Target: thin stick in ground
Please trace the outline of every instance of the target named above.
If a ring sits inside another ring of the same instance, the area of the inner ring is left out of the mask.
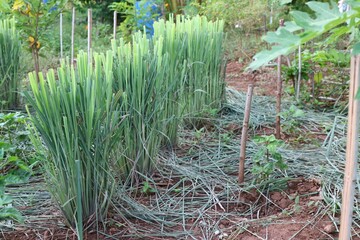
[[[75,63],[74,62],[74,44],[75,28],[75,7],[73,7],[72,12],[72,25],[71,40],[71,64]]]
[[[280,55],[277,60],[277,89],[276,108],[277,112],[276,119],[276,138],[279,139],[281,138],[281,120],[280,116],[281,108],[282,88],[281,69],[281,64],[282,56]],[[284,21],[282,18],[280,21],[280,27],[283,27],[284,25]]]
[[[90,55],[92,43],[91,39],[92,27],[92,9],[88,9],[88,48],[87,50],[89,62],[90,63],[91,56]]]
[[[302,76],[301,74],[302,68],[301,70],[302,66],[301,49],[301,45],[299,45],[298,52],[298,76],[296,90],[296,100],[299,101],[300,96],[301,80]]]
[[[113,27],[113,38],[116,39],[116,35],[117,23],[117,11],[114,11]]]
[[[60,58],[63,59],[63,13],[60,13]]]
[[[241,139],[240,153],[239,170],[239,174],[238,179],[239,183],[243,183],[244,182],[245,168],[246,146],[248,125],[250,116],[251,104],[253,89],[254,88],[252,84],[251,83],[248,87],[245,110],[245,116],[244,116],[242,132]]]
[[[359,87],[360,56],[355,56],[357,57],[352,57],[351,64],[349,99],[348,129],[347,135],[346,158],[346,163],[344,175],[344,184],[342,202],[340,225],[340,230],[339,239],[350,239],[351,234],[352,218],[353,214],[354,198],[355,187],[357,176],[358,140],[359,126],[360,106],[359,101],[356,97],[356,93]]]

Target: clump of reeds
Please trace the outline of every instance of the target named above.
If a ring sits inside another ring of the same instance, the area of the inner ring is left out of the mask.
[[[111,169],[112,163],[116,163],[118,176],[125,184],[149,177],[155,168],[160,147],[165,143],[176,144],[178,126],[185,114],[196,114],[210,108],[219,108],[223,99],[224,90],[222,45],[223,37],[223,22],[219,21],[212,23],[201,17],[190,18],[178,17],[175,24],[171,22],[161,22],[155,25],[155,37],[149,40],[146,35],[139,32],[134,35],[130,44],[121,39],[113,44],[113,49],[105,54],[95,54],[92,62],[90,57],[83,53],[78,56],[77,69],[64,63],[55,75],[54,70],[49,70],[46,78],[40,73],[38,82],[34,74],[30,74],[30,83],[33,94],[26,93],[26,97],[34,110],[31,120],[40,134],[48,157],[44,162],[48,184],[53,195],[70,226],[76,227],[81,236],[83,224],[102,219],[105,215],[111,198],[115,181]]]
[[[165,98],[164,93],[169,89],[163,84],[168,72],[168,55],[162,53],[162,41],[153,42],[145,37],[147,35],[138,33],[134,37],[132,43],[125,43],[121,39],[117,46],[113,41],[113,50],[115,54],[114,67],[114,90],[124,92],[122,110],[123,113],[127,115],[122,124],[121,153],[119,163],[121,174],[126,177],[130,176],[132,181],[136,179],[140,175],[144,176],[152,172],[155,166],[157,154],[158,154],[163,136],[163,132],[168,116],[165,112]]]
[[[18,76],[20,57],[21,44],[19,34],[16,29],[14,19],[5,19],[0,21],[0,109],[12,109],[17,107],[19,103],[19,97],[20,79]]]
[[[168,99],[169,105],[175,106],[172,101],[177,102],[176,111],[172,113],[175,119],[181,119],[185,116],[189,119],[196,117],[200,117],[213,109],[219,109],[224,99],[225,82],[224,79],[225,63],[223,51],[223,42],[225,37],[223,32],[224,22],[220,20],[213,22],[208,20],[204,17],[197,16],[192,18],[178,15],[175,20],[171,18],[167,21],[162,20],[154,24],[154,39],[164,38],[164,52],[169,52],[169,62],[173,71],[174,71],[164,83],[176,88],[176,91],[169,92]],[[174,130],[168,127],[169,138],[173,144],[176,140],[176,134],[173,134]]]
[[[113,59],[112,52],[110,51],[105,54],[94,54],[94,62],[89,63],[87,54],[79,53],[77,60],[77,68],[64,63],[57,71],[57,80],[53,69],[49,70],[45,78],[40,72],[38,82],[34,73],[29,74],[32,93],[25,94],[32,108],[31,120],[39,133],[44,146],[42,150],[48,158],[43,161],[46,179],[49,189],[66,219],[69,226],[76,227],[80,238],[84,226],[100,221],[105,217],[112,195],[115,181],[110,169],[114,147],[118,146],[121,119],[120,108],[121,93],[113,92],[113,78],[112,69]]]

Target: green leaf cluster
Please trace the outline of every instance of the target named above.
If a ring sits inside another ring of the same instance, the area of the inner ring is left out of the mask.
[[[253,160],[252,173],[257,176],[257,181],[262,181],[268,179],[270,175],[272,175],[276,169],[283,170],[287,169],[287,164],[283,160],[281,153],[279,152],[279,148],[284,147],[284,141],[276,139],[274,135],[265,135],[261,136],[254,136],[253,141],[257,144],[258,150],[254,156]]]
[[[17,184],[27,182],[32,173],[32,169],[36,163],[35,156],[35,152],[29,138],[29,131],[26,130],[26,126],[28,118],[19,113],[7,113],[9,114],[0,113],[0,220],[5,220],[9,219],[22,222],[23,218],[18,210],[12,206],[12,198],[5,193],[5,189],[7,185]]]
[[[351,6],[351,10],[341,14],[335,2],[325,3],[312,1],[305,4],[315,13],[313,18],[309,13],[298,11],[293,11],[290,13],[292,17],[292,21],[286,22],[284,27],[280,27],[276,32],[268,32],[262,39],[273,45],[271,50],[263,50],[255,55],[255,60],[247,67],[250,69],[255,70],[281,55],[286,55],[296,50],[299,45],[306,43],[325,33],[329,33],[329,41],[334,41],[343,35],[348,34],[355,28],[359,26],[360,22],[358,19],[360,18],[360,5],[358,1],[346,1]],[[355,44],[353,53],[356,54],[359,50],[360,44]]]

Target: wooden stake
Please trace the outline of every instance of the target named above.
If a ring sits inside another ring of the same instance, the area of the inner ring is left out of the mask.
[[[74,43],[75,27],[75,7],[73,7],[72,12],[72,25],[71,40],[71,64],[75,63],[74,62]]]
[[[117,11],[114,11],[113,27],[113,39],[116,39],[116,35],[117,25]]]
[[[277,89],[276,108],[276,112],[277,112],[275,125],[276,131],[276,137],[277,139],[281,139],[281,117],[280,115],[281,111],[281,107],[282,89],[281,68],[281,56],[279,56],[277,60]]]
[[[63,15],[64,14],[60,13],[60,58],[63,59]]]
[[[90,55],[91,51],[91,47],[92,41],[91,41],[92,25],[92,9],[88,9],[88,49],[87,49],[89,64],[91,59]]]
[[[242,133],[241,138],[240,155],[239,168],[239,174],[238,179],[239,183],[243,183],[244,182],[245,168],[246,146],[247,138],[248,125],[250,117],[251,104],[253,91],[253,86],[251,83],[248,87],[247,98],[246,97],[245,113],[243,123]]]
[[[276,110],[277,112],[275,125],[276,131],[276,137],[277,139],[281,139],[281,116],[280,118],[281,108],[282,90],[281,68],[281,64],[282,56],[280,55],[277,60],[277,91],[276,106]],[[281,19],[279,23],[280,23],[280,27],[283,27],[284,25],[284,19]]]
[[[360,85],[359,82],[360,56],[356,56],[351,59],[350,87],[349,94],[348,126],[347,134],[346,161],[344,176],[344,185],[342,197],[342,202],[339,239],[342,240],[347,240],[351,238],[351,231],[353,211],[354,201],[354,196],[357,172],[358,144],[359,123],[360,111],[360,106],[359,101],[355,97]]]
[[[301,76],[302,67],[301,50],[301,45],[299,45],[298,52],[298,75],[296,91],[296,100],[299,101],[300,93],[301,82],[302,74]]]

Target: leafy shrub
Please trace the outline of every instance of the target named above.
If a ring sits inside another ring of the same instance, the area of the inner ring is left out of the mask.
[[[16,184],[27,182],[32,173],[32,169],[36,162],[35,152],[29,137],[29,133],[26,129],[26,126],[28,118],[18,113],[7,113],[9,114],[0,113],[0,189],[0,220],[4,220],[11,219],[17,221],[22,222],[23,218],[18,210],[12,206],[12,199],[9,195],[5,194],[5,189],[7,185]]]
[[[276,169],[285,170],[287,167],[286,163],[283,161],[281,153],[279,152],[279,148],[283,146],[284,142],[281,140],[276,139],[274,135],[268,135],[270,136],[263,135],[265,136],[257,136],[252,140],[259,146],[258,150],[254,157],[254,163],[252,169],[253,174],[257,175],[259,181],[268,179],[270,175],[274,173]]]

